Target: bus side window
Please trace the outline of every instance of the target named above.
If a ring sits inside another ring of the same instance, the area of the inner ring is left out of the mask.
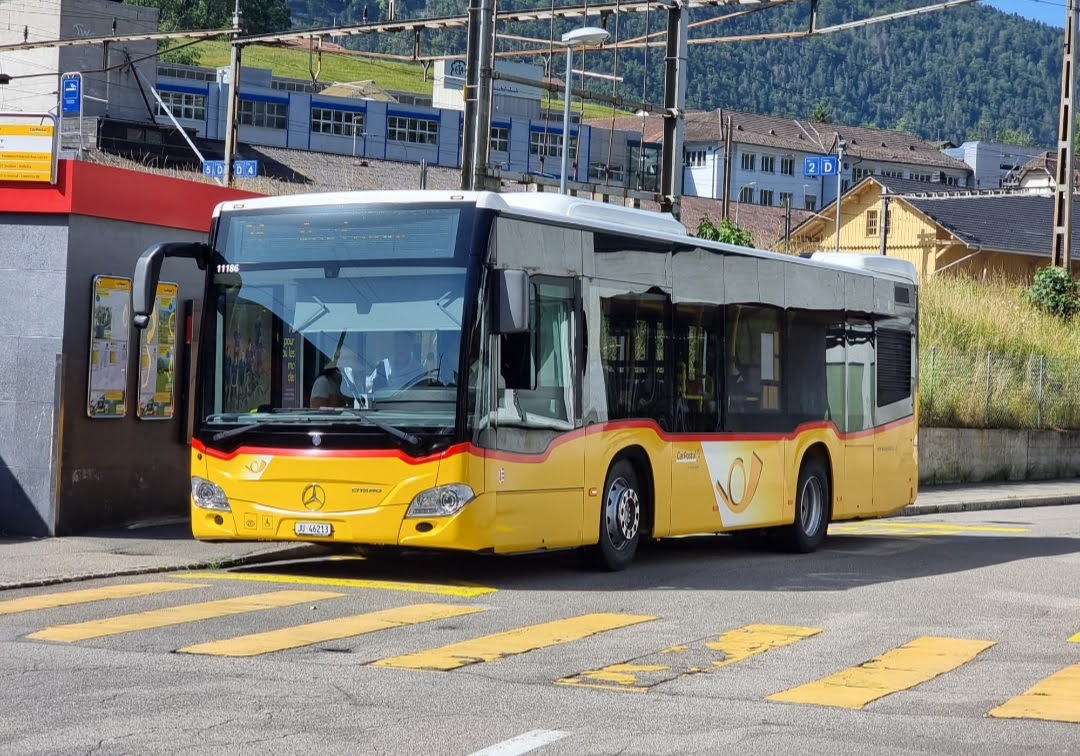
[[[514,390],[531,390],[535,388],[536,376],[533,367],[533,332],[501,335],[500,340],[500,357],[499,390],[509,389]]]

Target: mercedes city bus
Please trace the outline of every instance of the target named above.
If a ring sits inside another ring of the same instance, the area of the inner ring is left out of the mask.
[[[207,272],[196,362],[191,458],[191,529],[198,539],[305,541],[379,549],[432,548],[501,553],[578,548],[603,569],[627,567],[642,539],[761,528],[802,553],[820,546],[830,522],[884,515],[914,502],[917,483],[916,353],[917,293],[914,267],[900,260],[854,255],[787,256],[696,239],[670,216],[559,195],[423,191],[319,194],[229,201],[215,209],[209,243],[161,243],[147,250],[137,263],[133,306],[137,326],[146,327],[164,257],[193,257]]]

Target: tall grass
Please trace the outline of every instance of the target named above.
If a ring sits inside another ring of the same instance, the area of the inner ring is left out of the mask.
[[[1025,298],[1026,283],[1004,279],[981,281],[960,277],[943,277],[926,280],[920,290],[920,412],[925,425],[974,427],[1033,428],[1037,427],[1080,428],[1080,328],[1078,324],[1038,312]]]

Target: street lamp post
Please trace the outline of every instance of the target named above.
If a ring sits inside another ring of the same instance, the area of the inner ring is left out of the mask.
[[[560,194],[567,194],[567,178],[569,143],[569,126],[571,102],[572,60],[574,48],[599,45],[606,41],[610,35],[606,30],[596,27],[585,27],[565,33],[561,36],[561,40],[567,47],[562,142],[561,159]]]
[[[736,203],[736,214],[735,225],[738,226],[739,224],[739,212],[741,201],[742,192],[747,188],[752,187],[756,185],[756,181],[750,182],[741,186],[739,192]]]
[[[840,250],[841,205],[841,197],[843,170],[843,152],[847,145],[846,140],[840,139],[837,145],[837,185],[836,208],[836,241],[835,250],[838,254]]]

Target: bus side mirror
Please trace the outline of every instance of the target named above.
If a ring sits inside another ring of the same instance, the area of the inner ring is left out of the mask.
[[[526,271],[517,269],[497,269],[495,273],[495,286],[493,308],[493,332],[497,334],[511,334],[527,332],[530,328],[529,317],[529,276]]]
[[[146,250],[140,257],[136,265],[132,294],[133,300],[133,322],[136,328],[145,329],[149,324],[151,314],[155,301],[162,262],[167,257],[190,258],[195,260],[201,270],[206,270],[213,251],[207,244],[199,242],[168,242],[154,245]]]

